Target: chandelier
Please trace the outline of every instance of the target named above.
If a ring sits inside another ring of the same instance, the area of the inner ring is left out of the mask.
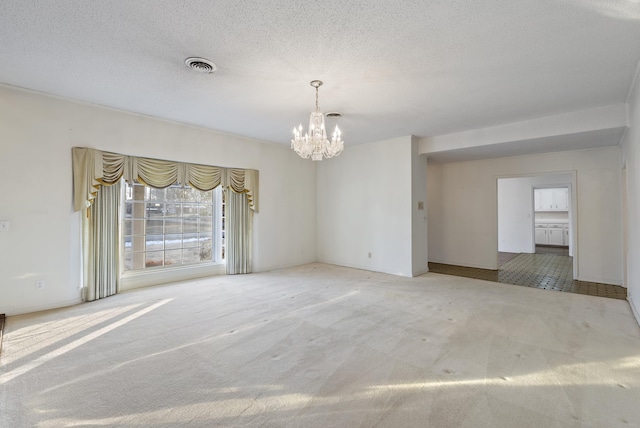
[[[305,159],[310,158],[315,161],[320,161],[324,158],[330,158],[339,155],[343,150],[344,144],[341,138],[341,132],[336,124],[331,140],[327,140],[324,115],[319,109],[318,104],[318,88],[324,83],[319,80],[314,80],[309,83],[316,91],[316,106],[315,111],[311,111],[309,123],[309,130],[303,134],[303,129],[301,124],[296,128],[293,129],[294,137],[291,141],[291,148],[300,156]],[[339,116],[338,113],[333,115]]]

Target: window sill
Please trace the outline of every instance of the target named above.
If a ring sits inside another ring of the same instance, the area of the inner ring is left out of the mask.
[[[121,275],[120,284],[120,290],[125,291],[138,288],[200,278],[210,276],[225,274],[225,263],[207,263],[201,264],[162,268],[163,269],[153,269],[138,271],[125,272]]]

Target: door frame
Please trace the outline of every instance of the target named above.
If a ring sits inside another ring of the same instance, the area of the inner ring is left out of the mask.
[[[550,188],[567,187],[569,192],[569,224],[570,254],[573,258],[573,279],[579,279],[579,253],[578,244],[579,240],[578,233],[578,222],[577,173],[576,169],[566,171],[542,172],[535,172],[509,175],[499,176],[495,176],[495,192],[496,190],[495,207],[496,212],[495,221],[495,232],[496,230],[495,243],[496,267],[499,244],[499,220],[498,205],[499,201],[498,186],[498,180],[502,179],[517,178],[532,178],[532,179],[557,175],[570,175],[570,179],[568,182],[561,180],[555,184],[551,184],[552,182],[541,184],[531,184],[530,191],[531,210],[530,219],[531,247],[531,252],[535,254],[535,213],[534,188],[541,188],[545,187]]]

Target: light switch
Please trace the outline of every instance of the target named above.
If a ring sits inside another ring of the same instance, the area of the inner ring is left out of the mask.
[[[2,220],[1,222],[0,220],[0,230],[5,231],[9,230],[10,226],[10,222],[6,220]]]

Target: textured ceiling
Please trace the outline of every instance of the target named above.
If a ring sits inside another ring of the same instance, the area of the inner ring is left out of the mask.
[[[308,112],[314,107],[313,78],[326,82],[320,90],[320,106],[323,111],[341,111],[345,116],[339,120],[347,146],[405,135],[428,137],[624,102],[640,56],[640,0],[486,0],[304,1],[289,1],[69,0],[32,1],[2,0],[0,7],[0,82],[97,104],[288,145],[294,124],[308,122]],[[199,74],[185,68],[184,59],[193,55],[211,59],[219,68],[214,75]]]

